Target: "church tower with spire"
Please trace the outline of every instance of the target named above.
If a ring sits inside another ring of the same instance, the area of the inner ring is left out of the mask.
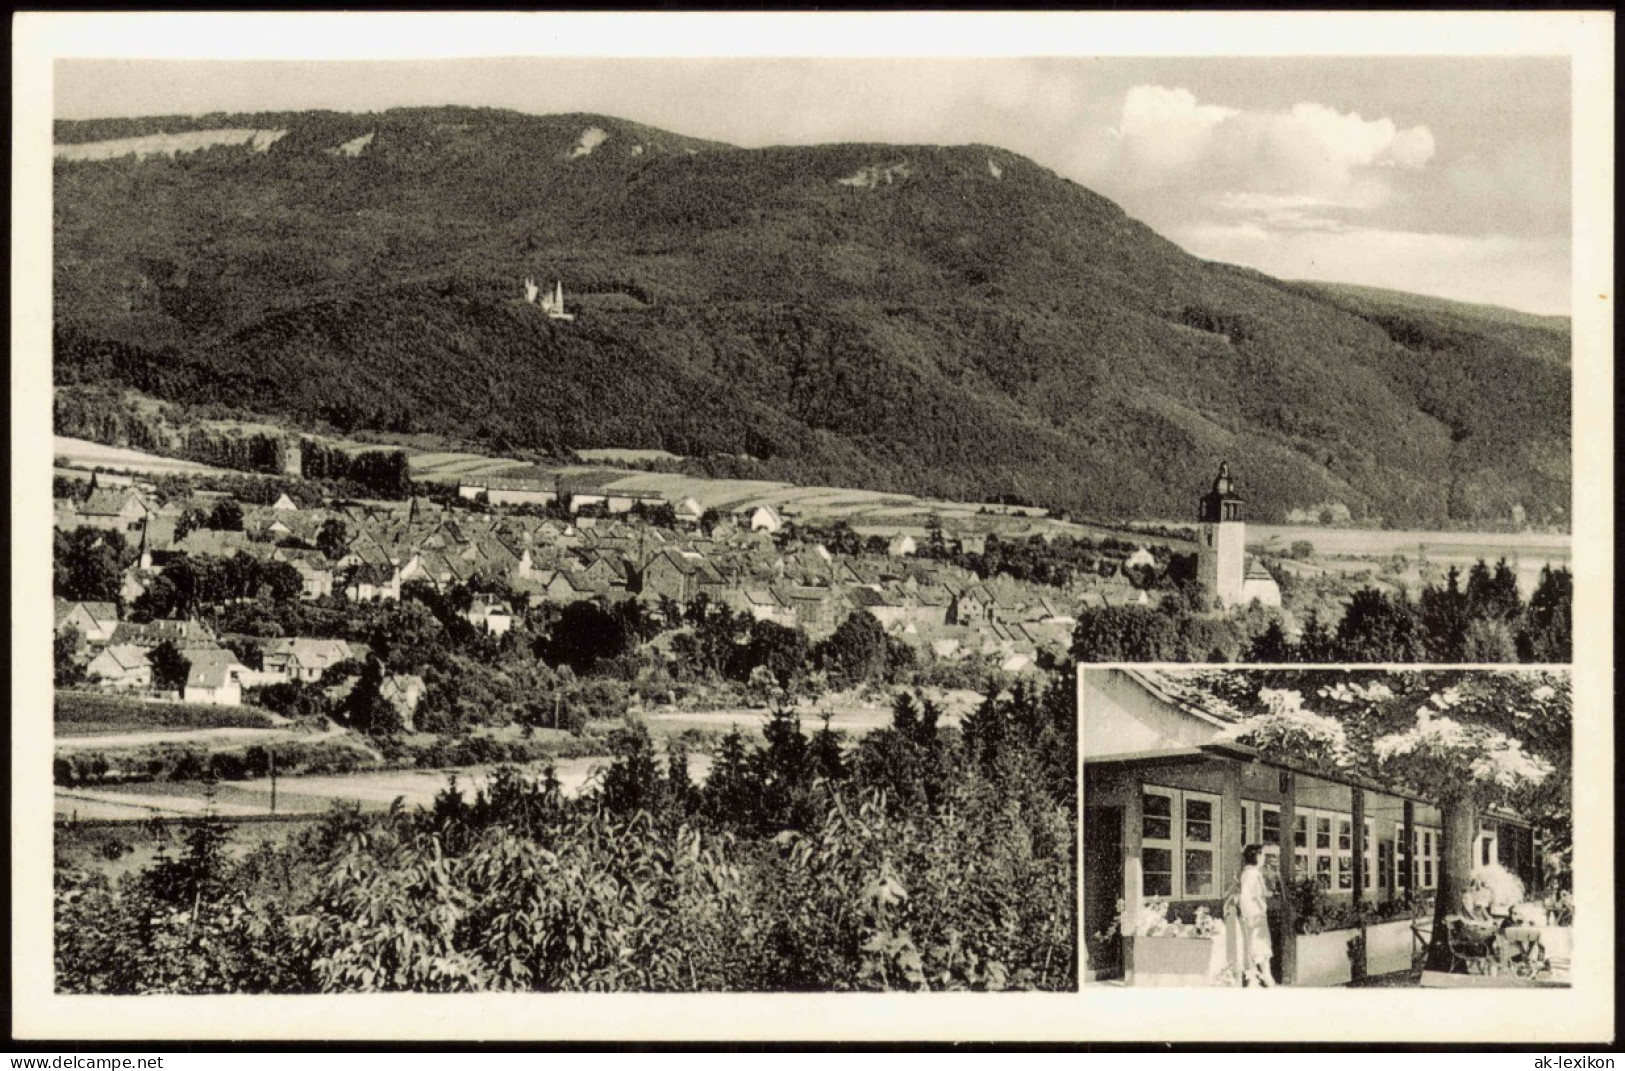
[[[1205,605],[1211,607],[1216,604],[1227,610],[1242,603],[1246,571],[1244,501],[1236,492],[1226,463],[1221,462],[1219,472],[1209,493],[1200,499],[1199,515],[1197,576]]]

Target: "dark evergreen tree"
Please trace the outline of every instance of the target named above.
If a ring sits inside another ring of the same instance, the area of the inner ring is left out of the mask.
[[[151,665],[154,686],[161,690],[179,691],[184,687],[190,670],[190,662],[176,646],[173,641],[166,640],[158,645],[148,657]]]
[[[1566,568],[1553,569],[1548,565],[1542,569],[1541,578],[1528,604],[1518,636],[1519,657],[1525,661],[1555,664],[1568,663],[1572,658],[1572,616],[1573,584],[1571,572]]]

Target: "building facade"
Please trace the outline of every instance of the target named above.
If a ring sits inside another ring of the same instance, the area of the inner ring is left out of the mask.
[[[1198,581],[1206,604],[1226,609],[1243,604],[1246,572],[1244,501],[1236,491],[1226,463],[1221,462],[1219,472],[1209,493],[1200,500],[1198,538]]]

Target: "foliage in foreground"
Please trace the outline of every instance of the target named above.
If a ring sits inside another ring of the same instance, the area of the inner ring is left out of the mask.
[[[225,823],[201,819],[151,866],[111,884],[101,873],[57,870],[56,983],[66,993],[528,990],[697,991],[1069,988],[1076,984],[1076,735],[1071,690],[1063,673],[1048,686],[990,699],[958,730],[940,729],[933,704],[900,695],[891,725],[849,745],[827,728],[808,737],[792,714],[774,714],[760,746],[735,734],[723,742],[705,785],[691,784],[680,750],[658,760],[646,731],[630,726],[600,790],[576,800],[564,798],[550,770],[535,780],[506,768],[470,800],[452,783],[431,809],[369,817],[342,808],[285,842],[233,857]]]

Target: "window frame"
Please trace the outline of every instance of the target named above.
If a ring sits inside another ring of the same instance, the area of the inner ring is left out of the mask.
[[[1377,848],[1374,821],[1368,817],[1363,820],[1364,840],[1362,846],[1365,859],[1363,890],[1368,892],[1377,891],[1384,887],[1377,877],[1379,853]]]
[[[1219,899],[1222,895],[1223,828],[1221,798],[1218,794],[1193,789],[1184,789],[1141,783],[1142,802],[1140,863],[1142,896],[1147,899],[1200,900]],[[1169,895],[1147,893],[1145,878],[1150,873],[1145,864],[1146,848],[1169,851],[1170,855]],[[1186,851],[1204,852],[1211,858],[1212,892],[1191,894],[1187,890]],[[1145,817],[1143,802],[1145,796],[1157,796],[1169,800],[1169,838],[1145,837]],[[1187,800],[1208,803],[1210,810],[1209,826],[1210,840],[1202,841],[1187,837],[1187,821],[1205,821],[1187,818]]]
[[[1181,790],[1179,831],[1181,842],[1181,849],[1177,858],[1180,879],[1178,885],[1182,899],[1211,899],[1224,895],[1220,889],[1221,841],[1221,798],[1217,795],[1196,790]],[[1187,856],[1193,851],[1206,853],[1209,857],[1210,893],[1191,894],[1188,890]],[[1202,821],[1189,818],[1188,803],[1193,802],[1205,802],[1210,809],[1207,821],[1209,837],[1208,841],[1193,841],[1188,832],[1191,821]]]
[[[1334,829],[1334,848],[1336,857],[1335,892],[1353,892],[1353,882],[1354,829],[1352,815],[1346,816],[1338,815]],[[1346,839],[1348,847],[1343,847]]]
[[[1437,889],[1442,831],[1441,827],[1418,824],[1413,824],[1414,843],[1412,855],[1412,881],[1409,887],[1414,893]],[[1402,887],[1398,881],[1399,867],[1402,856],[1400,850],[1404,843],[1404,822],[1395,822],[1394,859],[1396,893]]]
[[[1162,874],[1162,870],[1152,871],[1146,867],[1146,848],[1168,851],[1170,862],[1168,899],[1177,899],[1179,871],[1178,827],[1174,825],[1182,811],[1177,791],[1143,783],[1140,789],[1142,796],[1140,840],[1140,859],[1142,899],[1164,898],[1162,893],[1152,893],[1146,890],[1146,877],[1152,873]],[[1167,819],[1169,826],[1169,838],[1158,838],[1147,836],[1145,832],[1146,817],[1162,819],[1160,815],[1149,815],[1144,806],[1144,798],[1148,796],[1156,796],[1169,800],[1169,813]]]

